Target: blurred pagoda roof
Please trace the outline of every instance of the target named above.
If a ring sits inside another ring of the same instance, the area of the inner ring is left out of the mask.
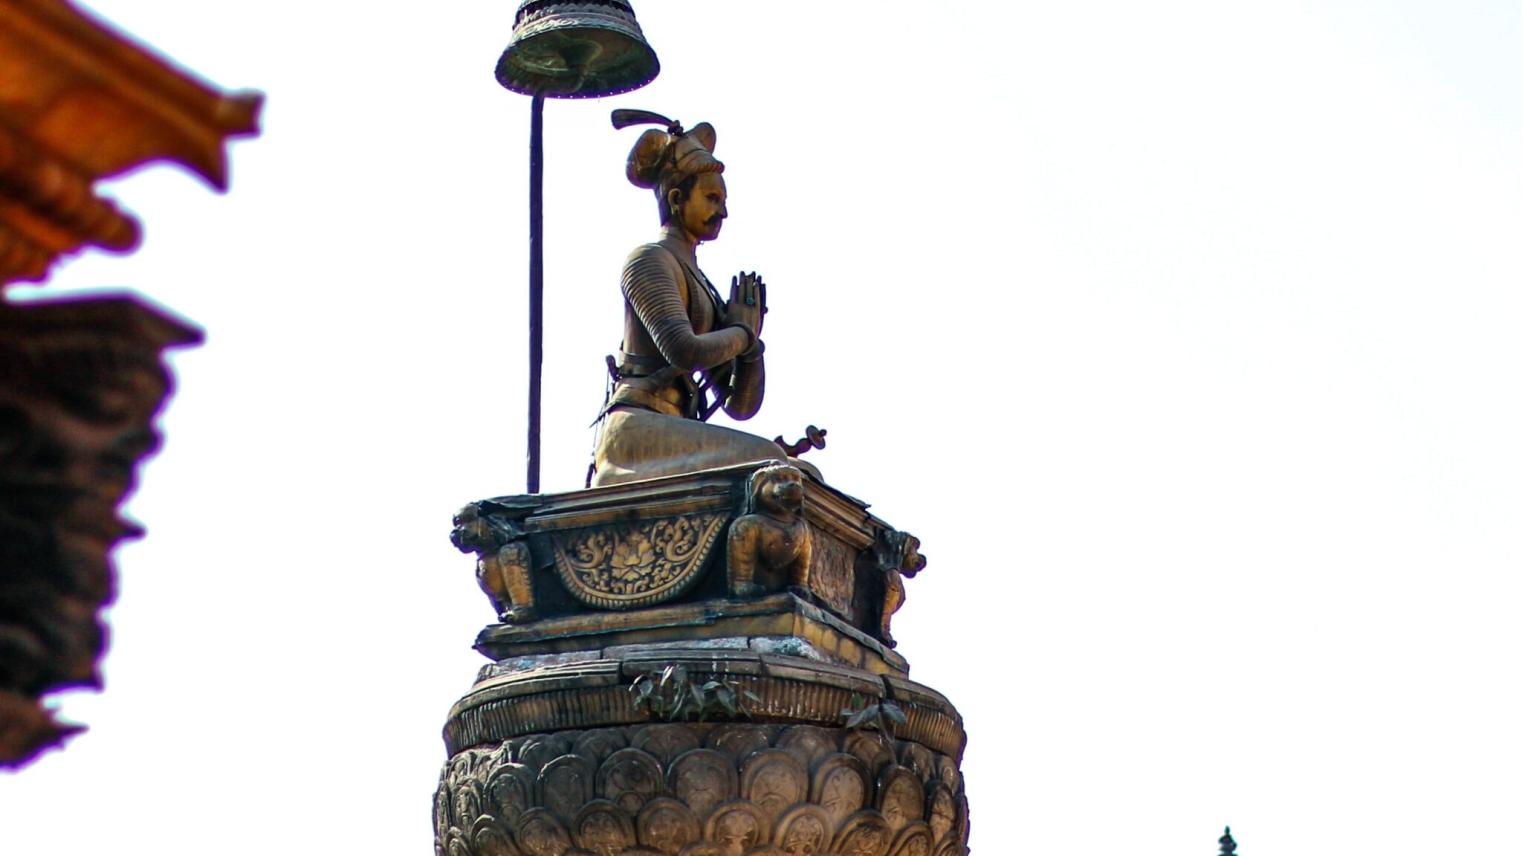
[[[87,246],[122,252],[135,248],[141,235],[137,220],[94,192],[94,182],[154,161],[177,162],[220,191],[227,189],[227,139],[257,133],[262,94],[220,91],[63,0],[0,0],[0,285],[15,281],[41,281],[59,257]]]
[[[0,290],[0,769],[19,766],[82,728],[59,720],[44,697],[63,688],[100,686],[98,665],[108,637],[99,612],[116,594],[112,549],[119,540],[141,536],[141,529],[118,515],[118,507],[136,483],[136,465],[160,445],[154,420],[173,383],[162,352],[199,342],[200,331],[130,296],[8,301]],[[62,0],[0,0],[0,284],[44,280],[59,257],[91,246],[125,253],[139,243],[139,223],[93,190],[96,181],[157,160],[179,163],[220,191],[227,186],[227,139],[256,133],[262,95],[218,91]]]

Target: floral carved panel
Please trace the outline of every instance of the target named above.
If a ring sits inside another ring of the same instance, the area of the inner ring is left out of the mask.
[[[556,570],[567,590],[583,604],[606,609],[629,609],[661,603],[683,595],[698,581],[703,565],[718,538],[727,517],[724,513],[709,512],[554,533],[552,537]]]

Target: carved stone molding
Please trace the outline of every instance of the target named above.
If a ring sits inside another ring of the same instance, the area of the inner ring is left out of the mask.
[[[790,653],[880,674],[908,675],[909,663],[897,652],[823,608],[788,592],[751,600],[716,600],[661,605],[636,611],[581,614],[517,624],[490,625],[477,636],[476,647],[482,654],[498,662],[518,662],[526,655],[576,655],[583,659],[599,659],[604,649],[616,653],[631,646],[687,644],[702,648],[746,648],[767,653]]]
[[[446,764],[435,796],[435,852],[447,856],[885,856],[964,856],[970,820],[957,758],[912,741],[866,732],[813,726],[733,722],[719,724],[667,723],[534,734],[461,751]]]
[[[960,759],[966,740],[960,715],[944,697],[927,687],[899,677],[877,675],[790,656],[761,654],[750,651],[706,650],[667,650],[518,671],[482,680],[451,709],[443,734],[450,754],[532,733],[653,721],[649,713],[635,706],[628,686],[637,677],[675,664],[683,667],[700,682],[719,679],[754,695],[748,706],[753,718],[832,727],[842,722],[842,711],[858,703],[891,700],[902,709],[908,721],[897,729],[898,736]]]

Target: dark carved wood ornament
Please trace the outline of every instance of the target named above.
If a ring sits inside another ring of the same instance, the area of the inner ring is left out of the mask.
[[[19,765],[80,728],[57,721],[41,700],[46,694],[67,687],[99,685],[97,665],[106,637],[97,612],[113,598],[112,546],[141,532],[117,515],[117,507],[133,485],[136,464],[158,446],[153,420],[172,386],[161,352],[200,342],[200,331],[130,296],[14,301],[0,290],[0,767]],[[58,258],[89,248],[129,252],[141,238],[137,220],[94,191],[95,182],[152,161],[168,160],[188,168],[220,191],[227,186],[226,139],[256,132],[260,95],[220,93],[61,0],[0,0],[0,285],[44,280]]]

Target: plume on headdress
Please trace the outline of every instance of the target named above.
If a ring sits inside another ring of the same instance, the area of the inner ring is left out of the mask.
[[[716,142],[716,132],[709,123],[700,123],[689,131],[684,131],[680,123],[652,111],[620,109],[612,112],[613,127],[620,129],[639,124],[657,124],[667,126],[665,131],[650,129],[640,135],[630,152],[626,166],[626,174],[630,182],[638,187],[657,190],[663,185],[675,185],[690,176],[708,172],[722,172],[725,166],[712,155]]]

